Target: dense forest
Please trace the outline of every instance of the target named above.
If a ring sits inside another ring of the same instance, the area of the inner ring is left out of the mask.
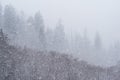
[[[96,65],[90,64],[90,63],[80,59],[82,57],[76,57],[71,54],[75,54],[79,53],[83,55],[87,58],[92,53],[96,54],[94,55],[105,54],[113,53],[119,55],[120,51],[120,45],[119,41],[117,42],[107,50],[102,46],[102,40],[100,35],[98,31],[95,36],[94,43],[92,44],[89,39],[87,35],[87,30],[84,31],[83,36],[79,35],[77,35],[71,39],[68,39],[66,33],[65,35],[64,26],[61,20],[58,20],[58,22],[55,28],[55,29],[46,28],[44,22],[42,15],[38,11],[34,16],[26,17],[23,12],[19,13],[16,11],[14,7],[10,5],[6,5],[5,7],[0,6],[0,58],[0,80],[119,80],[120,74],[120,67],[119,63],[113,66],[108,67],[104,67]],[[113,56],[114,59],[118,56]]]

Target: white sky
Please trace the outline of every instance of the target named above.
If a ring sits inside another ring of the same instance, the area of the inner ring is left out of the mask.
[[[26,14],[30,15],[34,15],[34,13],[40,10],[41,14],[43,15],[46,26],[47,27],[55,27],[56,24],[59,18],[61,18],[63,21],[64,26],[65,24],[65,29],[67,33],[70,33],[72,31],[73,34],[80,33],[81,35],[86,27],[89,34],[89,35],[92,39],[97,30],[98,31],[100,32],[103,39],[104,45],[112,44],[114,42],[112,41],[120,40],[120,19],[120,1],[118,0],[0,0],[2,5],[9,4],[11,4],[19,11],[23,10]]]

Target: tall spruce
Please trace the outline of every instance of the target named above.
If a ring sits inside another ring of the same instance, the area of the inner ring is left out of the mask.
[[[61,21],[62,20],[59,20],[55,29],[54,36],[54,49],[59,52],[64,52],[66,48],[65,41],[66,41],[65,38],[64,26]]]
[[[96,49],[101,49],[102,48],[102,44],[100,35],[97,31],[95,38],[94,45]]]
[[[17,17],[15,16],[17,16],[14,8],[10,5],[6,5],[4,11],[4,27],[5,33],[7,33],[9,37],[9,38],[14,39],[16,34],[17,21]]]
[[[45,27],[43,19],[40,13],[41,12],[37,12],[34,17],[34,25],[39,38],[40,44],[40,49],[42,50],[46,50],[46,42],[45,31]]]
[[[2,5],[0,3],[0,28],[2,28],[2,23],[3,21],[2,12],[3,14],[2,9]]]

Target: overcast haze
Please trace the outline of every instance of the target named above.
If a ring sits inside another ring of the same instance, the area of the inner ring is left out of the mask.
[[[120,76],[120,8],[120,0],[0,0],[0,79],[3,80],[119,80]]]
[[[76,34],[76,32],[82,34],[85,28],[86,28],[89,34],[89,37],[90,35],[92,39],[97,30],[98,31],[99,31],[103,39],[103,43],[105,43],[104,45],[111,43],[114,41],[120,40],[119,32],[120,22],[120,8],[119,10],[120,4],[119,6],[120,2],[119,0],[2,0],[2,5],[5,4],[12,4],[18,11],[22,11],[22,10],[28,15],[32,15],[36,12],[40,10],[40,11],[43,16],[46,26],[47,27],[55,27],[56,24],[59,18],[61,18],[65,27],[66,32],[69,33],[71,32]]]

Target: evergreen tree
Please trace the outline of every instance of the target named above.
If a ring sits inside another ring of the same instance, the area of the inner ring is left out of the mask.
[[[76,53],[78,53],[82,51],[83,49],[83,39],[80,35],[76,35],[75,40],[74,46]]]
[[[66,42],[65,37],[64,27],[60,19],[55,29],[54,38],[54,49],[59,52],[64,52],[66,49],[66,47],[65,40]]]
[[[46,48],[46,41],[45,37],[46,39],[45,34],[45,28],[42,16],[41,16],[40,12],[37,12],[34,17],[34,23],[35,29],[38,34],[38,35],[40,42],[40,48],[41,50],[45,50]]]
[[[8,39],[3,32],[2,28],[1,30],[0,28],[0,49],[6,48],[4,47],[7,46],[8,42]]]
[[[8,40],[7,36],[3,33],[2,29],[0,29],[0,79],[5,80],[11,80],[12,77],[12,80],[15,80],[13,79],[15,66],[14,67],[15,63],[13,62],[13,58],[12,47],[8,44]]]
[[[100,35],[97,31],[95,38],[94,45],[96,49],[101,49],[102,48],[102,44]]]
[[[25,46],[27,36],[26,38],[26,33],[28,32],[25,32],[27,28],[27,26],[25,18],[24,13],[22,13],[18,16],[17,20],[17,24],[16,27],[17,25],[16,30],[16,34],[18,35],[15,36],[16,40],[15,39],[16,44],[20,45],[21,46]],[[23,43],[25,44],[20,44]],[[28,41],[27,40],[27,42],[28,42]]]
[[[118,40],[116,43],[115,41],[114,47],[116,50],[120,50],[120,42]]]
[[[29,26],[33,26],[34,24],[34,20],[32,16],[30,16],[27,21],[27,25]]]
[[[53,36],[54,32],[50,29],[48,28],[46,32],[46,41],[47,47],[46,47],[48,51],[53,51],[53,38],[54,34]]]
[[[120,42],[118,41],[116,42],[115,43],[113,48],[113,52],[116,56],[113,58],[119,59],[120,53]],[[112,49],[111,48],[111,50],[112,50]]]
[[[16,34],[16,29],[17,25],[16,27],[17,23],[17,19],[15,10],[11,5],[7,5],[6,7],[5,5],[4,16],[4,27],[5,33],[7,33],[10,38],[14,39],[14,38]]]
[[[3,23],[2,16],[2,7],[0,3],[0,28],[2,28],[2,21]]]
[[[83,48],[86,52],[86,49],[89,49],[90,47],[90,42],[88,36],[86,28],[84,31],[83,38]]]

